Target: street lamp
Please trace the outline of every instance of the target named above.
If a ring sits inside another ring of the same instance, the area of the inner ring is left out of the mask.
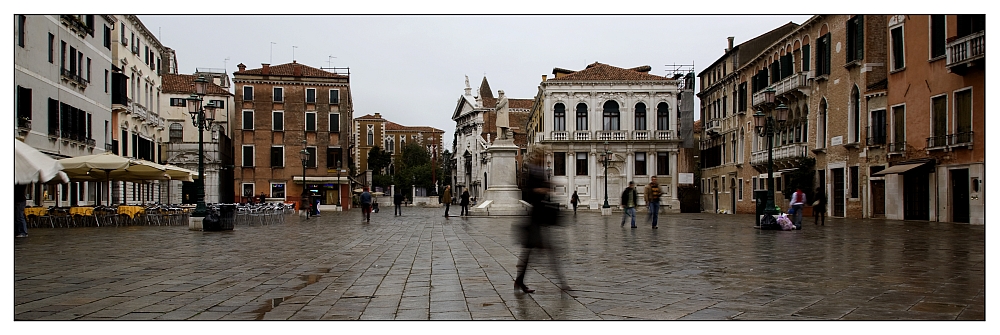
[[[768,163],[767,195],[764,212],[765,217],[779,214],[775,208],[774,197],[773,164],[773,136],[784,128],[788,112],[788,107],[782,103],[780,103],[772,108],[773,113],[765,114],[764,109],[759,107],[753,115],[755,126],[755,131],[759,137],[767,137]],[[769,88],[764,91],[765,106],[769,107],[773,106],[775,97],[775,89]],[[760,220],[756,224],[760,226]]]
[[[190,97],[186,98],[188,110],[191,116],[193,125],[199,130],[198,151],[199,155],[198,166],[199,175],[198,186],[196,196],[196,207],[192,215],[194,217],[205,217],[207,213],[207,208],[204,201],[205,193],[204,150],[204,140],[203,133],[205,129],[212,129],[215,118],[215,111],[217,107],[213,103],[203,104],[203,98],[206,94],[208,80],[202,74],[194,80],[195,92]]]
[[[303,183],[301,199],[302,203],[301,209],[305,210],[306,218],[307,220],[310,216],[308,198],[307,194],[306,173],[306,165],[310,158],[310,154],[306,147],[307,141],[303,139],[302,143],[303,147],[299,153],[303,171]]]
[[[546,161],[547,166],[545,170],[546,171],[547,179],[549,180],[551,179],[553,170],[552,169],[552,163],[551,159],[547,159],[547,163]]]
[[[344,169],[338,169],[338,186],[337,205],[338,207],[342,206],[341,202],[342,192],[342,184],[340,180],[341,173],[346,172]],[[340,166],[341,163],[338,159],[337,165]]]
[[[605,194],[604,201],[602,208],[610,208],[608,200],[608,167],[611,156],[611,152],[609,149],[609,144],[606,140],[604,143],[604,153],[603,157],[604,169],[604,180],[605,184],[604,191]]]

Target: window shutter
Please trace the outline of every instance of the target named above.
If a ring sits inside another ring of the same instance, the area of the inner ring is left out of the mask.
[[[810,69],[810,45],[807,44],[802,47],[802,70],[805,71],[809,71]]]
[[[857,15],[856,26],[855,30],[856,34],[855,40],[856,52],[855,60],[862,60],[864,52],[864,30],[863,15]]]

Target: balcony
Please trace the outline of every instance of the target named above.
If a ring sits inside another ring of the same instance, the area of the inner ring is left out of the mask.
[[[887,144],[887,153],[890,155],[904,155],[906,148],[906,141],[901,141],[899,142],[892,142]]]
[[[69,70],[63,68],[61,71],[62,80],[66,80],[80,87],[81,89],[86,88],[89,82],[78,74]]]
[[[25,118],[26,117],[22,117],[17,120],[17,130],[20,132],[26,133],[30,131],[31,129],[31,123],[32,125],[31,119]]]
[[[147,112],[146,107],[140,104],[136,103],[135,105],[134,103],[133,117],[137,118],[138,120],[143,121],[147,119]]]
[[[973,135],[974,135],[972,131],[964,132],[952,134],[948,135],[948,146],[951,147],[972,146],[974,138]]]
[[[947,43],[947,61],[946,65],[950,72],[959,72],[974,65],[973,63],[977,60],[985,58],[986,45],[985,42],[985,30],[965,36],[961,37]]]
[[[649,140],[650,138],[650,131],[646,130],[635,130],[637,131],[633,131],[633,139],[636,140]]]
[[[552,140],[557,141],[564,141],[568,140],[568,132],[564,131],[556,131],[552,132]]]
[[[578,141],[585,140],[589,140],[591,139],[590,132],[585,130],[583,131],[578,131],[574,132],[574,140]]]
[[[773,148],[773,159],[775,163],[779,163],[806,157],[809,150],[806,143],[796,143]],[[766,165],[768,162],[768,150],[752,151],[751,158],[751,165]]]
[[[940,135],[938,136],[934,136],[926,138],[926,150],[930,151],[937,150],[946,149],[947,145],[948,135]]]
[[[655,132],[655,139],[658,140],[672,140],[677,139],[676,131],[672,130],[659,130]]]
[[[597,131],[597,139],[603,141],[623,141],[627,138],[626,131],[616,130],[606,130],[602,131]]]
[[[811,81],[807,72],[798,72],[800,73],[793,74],[770,86],[775,90],[775,96],[780,96],[788,94],[797,93],[808,94]],[[753,106],[756,107],[766,103],[764,93],[765,88],[753,94],[751,100]]]
[[[718,134],[722,132],[722,120],[717,118],[718,119],[712,119],[705,122],[704,128],[707,134]]]

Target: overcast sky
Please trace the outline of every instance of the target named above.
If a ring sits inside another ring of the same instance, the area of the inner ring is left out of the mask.
[[[330,15],[316,16],[288,15],[139,15],[142,22],[166,46],[176,51],[180,73],[191,74],[198,68],[224,68],[231,76],[241,62],[251,69],[260,68],[262,63],[285,64],[294,60],[312,67],[350,67],[355,117],[378,112],[390,121],[409,126],[431,126],[445,131],[445,143],[451,143],[455,124],[450,118],[459,97],[463,94],[466,74],[474,91],[485,75],[495,95],[502,89],[509,98],[533,99],[543,75],[550,75],[554,67],[579,71],[595,61],[623,68],[651,65],[653,74],[666,76],[674,64],[693,65],[697,74],[723,54],[729,36],[735,36],[735,45],[790,22],[802,24],[810,15],[724,15],[642,16],[558,15],[491,16],[477,15]]]

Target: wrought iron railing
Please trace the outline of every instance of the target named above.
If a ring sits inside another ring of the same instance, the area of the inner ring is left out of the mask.
[[[937,148],[944,147],[948,145],[948,135],[939,135],[937,136],[928,137],[926,140],[927,141],[926,148],[930,149],[933,148]]]
[[[892,142],[887,144],[887,151],[890,153],[900,153],[900,154],[905,152],[906,145],[906,141],[902,141],[898,142]]]
[[[948,145],[950,146],[967,144],[971,144],[973,141],[973,134],[972,130],[967,132],[962,132],[948,135]]]

